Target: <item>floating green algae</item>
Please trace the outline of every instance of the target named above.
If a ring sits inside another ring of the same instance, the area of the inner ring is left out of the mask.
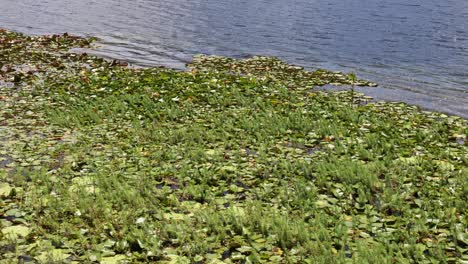
[[[39,263],[133,263],[137,262],[196,263],[452,263],[467,261],[466,203],[467,191],[467,121],[458,117],[424,111],[402,103],[375,102],[353,91],[331,92],[318,91],[313,87],[329,83],[373,85],[365,81],[357,81],[355,76],[324,71],[308,72],[273,58],[257,57],[245,60],[201,56],[195,58],[190,71],[180,72],[165,68],[131,69],[95,57],[66,53],[69,48],[80,46],[88,47],[91,41],[68,35],[31,37],[8,31],[0,31],[0,231],[0,263],[35,261]]]

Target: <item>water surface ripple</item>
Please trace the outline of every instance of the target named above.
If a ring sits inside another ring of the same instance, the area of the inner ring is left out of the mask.
[[[366,93],[381,99],[393,101],[403,101],[429,109],[442,111],[468,118],[468,0],[391,0],[321,0],[173,0],[169,1],[141,0],[126,1],[118,0],[46,0],[42,1],[28,0],[0,0],[0,27],[32,34],[57,33],[67,32],[98,37],[102,39],[103,47],[98,53],[105,56],[125,59],[140,65],[163,65],[180,68],[195,54],[203,53],[239,57],[244,57],[257,54],[277,56],[289,62],[308,67],[357,72],[358,76],[368,78],[381,84],[380,88],[364,89]]]

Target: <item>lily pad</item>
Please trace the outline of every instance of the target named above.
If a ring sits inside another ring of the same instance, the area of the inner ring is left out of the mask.
[[[103,257],[100,262],[102,264],[121,264],[126,262],[127,258],[125,255],[114,255],[116,256],[107,257]]]
[[[31,231],[30,228],[22,225],[13,225],[15,226],[11,226],[3,228],[1,231],[7,238],[12,239],[23,238],[29,235]]]
[[[43,252],[38,256],[35,259],[41,263],[62,262],[63,261],[67,259],[67,258],[71,256],[68,252],[68,250],[62,249],[53,249],[53,250],[45,252]]]
[[[4,197],[8,197],[10,195],[13,188],[7,183],[0,183],[0,198]]]

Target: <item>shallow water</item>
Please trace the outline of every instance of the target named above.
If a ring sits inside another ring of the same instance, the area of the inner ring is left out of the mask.
[[[354,71],[360,76],[379,83],[381,87],[360,89],[368,94],[381,99],[393,101],[403,101],[430,109],[458,115],[468,118],[468,0],[413,0],[363,0],[359,1],[343,0],[259,0],[255,1],[175,0],[170,1],[136,0],[132,1],[110,0],[93,1],[51,0],[40,1],[30,0],[0,0],[0,27],[32,34],[57,33],[69,32],[77,34],[97,36],[102,39],[103,46],[97,53],[108,57],[125,59],[140,65],[162,65],[180,68],[195,54],[203,53],[239,57],[244,57],[257,54],[278,56],[288,62],[314,68],[318,67],[349,72]]]

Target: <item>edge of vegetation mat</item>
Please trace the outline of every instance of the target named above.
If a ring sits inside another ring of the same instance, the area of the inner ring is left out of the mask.
[[[402,103],[376,102],[352,89],[354,85],[373,86],[377,84],[357,79],[355,75],[321,70],[309,72],[274,58],[258,57],[242,60],[219,57],[197,56],[186,72],[162,68],[134,69],[84,54],[67,53],[72,47],[89,47],[91,41],[70,35],[28,36],[0,29],[0,263],[136,263],[141,262],[178,263],[468,263],[467,208],[467,121],[459,117],[424,111]],[[313,88],[325,84],[348,84],[349,90],[340,92],[324,92]]]

